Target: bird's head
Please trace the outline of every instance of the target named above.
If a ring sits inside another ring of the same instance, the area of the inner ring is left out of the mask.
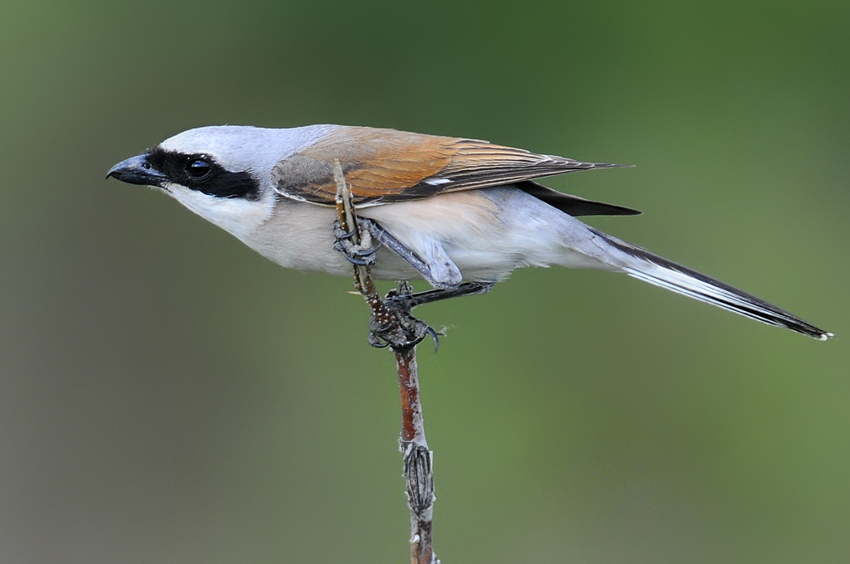
[[[271,129],[243,126],[210,126],[188,130],[170,138],[140,155],[124,160],[110,169],[107,176],[128,183],[159,188],[202,217],[238,236],[247,235],[272,215],[277,197],[271,171],[277,163],[315,138],[315,128]]]

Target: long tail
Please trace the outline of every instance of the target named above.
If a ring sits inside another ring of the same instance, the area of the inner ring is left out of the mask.
[[[833,337],[832,333],[823,330],[788,312],[754,296],[688,268],[682,266],[611,236],[591,228],[592,232],[628,256],[618,267],[630,276],[716,306],[767,324],[786,328],[823,341]]]

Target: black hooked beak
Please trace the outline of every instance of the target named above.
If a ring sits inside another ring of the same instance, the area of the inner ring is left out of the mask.
[[[106,178],[113,177],[120,181],[132,184],[141,185],[147,185],[160,187],[169,180],[164,174],[154,168],[148,161],[146,155],[140,155],[125,160],[112,167],[108,172]]]

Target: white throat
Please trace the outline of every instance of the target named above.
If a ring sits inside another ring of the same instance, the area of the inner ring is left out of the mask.
[[[200,216],[244,241],[270,218],[274,212],[274,198],[273,194],[255,201],[240,198],[225,198],[213,196],[186,187],[178,184],[168,183],[164,187],[168,193],[187,208]]]

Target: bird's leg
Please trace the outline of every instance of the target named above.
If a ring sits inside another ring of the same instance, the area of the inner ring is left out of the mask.
[[[364,231],[368,232],[377,241],[391,250],[404,260],[416,270],[429,282],[433,285],[440,286],[439,281],[435,280],[428,264],[412,250],[407,247],[387,231],[374,221],[366,218],[358,218],[358,222],[362,225]]]
[[[491,290],[496,282],[465,282],[455,287],[434,289],[416,293],[396,291],[392,290],[387,294],[385,302],[396,301],[405,301],[410,309],[420,305],[423,305],[452,298],[484,294]],[[410,284],[406,282],[400,283],[398,285],[404,284],[409,288]]]
[[[435,351],[438,347],[440,332],[413,316],[411,311],[414,307],[450,298],[482,294],[493,288],[494,282],[467,282],[453,288],[435,289],[417,293],[413,293],[411,284],[406,281],[399,281],[397,289],[390,290],[383,301],[384,308],[391,313],[391,321],[388,325],[377,321],[374,314],[370,326],[370,344],[377,347],[384,347],[392,344],[387,337],[387,333],[394,329],[393,322],[397,323],[406,335],[410,336],[410,346],[417,344],[427,336],[431,336],[435,343]]]

